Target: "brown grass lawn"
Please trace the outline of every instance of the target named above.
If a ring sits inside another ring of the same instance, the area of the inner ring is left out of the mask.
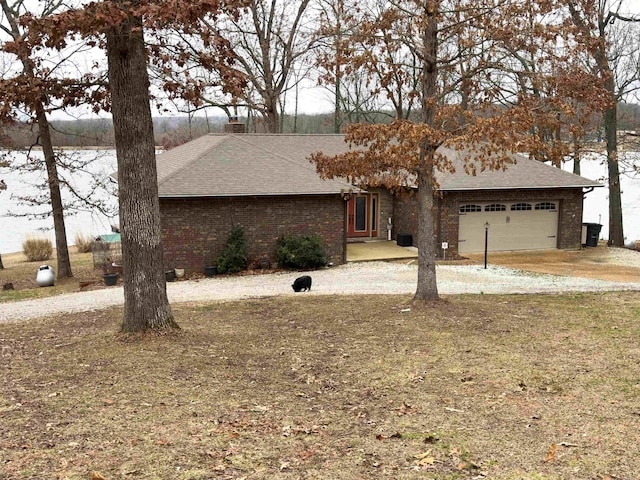
[[[233,303],[185,304],[173,307],[183,331],[174,335],[124,339],[115,336],[121,310],[117,309],[0,325],[2,372],[0,394],[0,479],[90,479],[95,471],[104,479],[483,479],[637,479],[640,475],[640,323],[640,298],[636,292],[555,296],[456,296],[421,309],[405,310],[409,297],[390,296],[274,298]]]

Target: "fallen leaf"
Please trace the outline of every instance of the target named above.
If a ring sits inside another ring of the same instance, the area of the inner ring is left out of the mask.
[[[427,457],[421,460],[417,461],[416,460],[416,465],[419,466],[424,466],[431,465],[435,464],[435,458],[433,457]]]
[[[431,454],[432,450],[428,450],[425,452],[413,455],[414,460],[415,458],[414,465],[417,467],[424,467],[435,464],[436,460]]]
[[[91,476],[91,480],[108,480],[98,472],[97,471],[93,471]]]
[[[544,461],[546,463],[553,461],[555,459],[556,451],[556,444],[554,443],[553,442],[550,446],[548,453]]]
[[[425,458],[430,456],[432,452],[432,450],[430,449],[425,452],[413,455],[413,459],[414,458],[418,460],[421,460]]]

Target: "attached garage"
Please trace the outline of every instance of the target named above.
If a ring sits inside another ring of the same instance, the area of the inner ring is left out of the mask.
[[[553,249],[558,248],[559,200],[534,201],[529,200],[509,202],[462,203],[459,208],[458,252],[461,254],[483,252],[485,247],[485,231],[488,231],[487,240],[487,247],[489,251],[509,251],[520,250]]]
[[[588,192],[601,185],[597,182],[576,175],[517,154],[513,154],[513,163],[504,170],[490,170],[477,167],[474,174],[467,173],[465,154],[441,146],[438,151],[451,161],[455,171],[437,172],[436,176],[440,189],[434,201],[433,215],[435,219],[434,238],[437,255],[441,258],[453,258],[467,254],[484,252],[485,242],[485,225],[488,225],[488,251],[544,250],[580,248],[581,242],[583,198]],[[416,195],[402,195],[395,199],[393,225],[395,233],[411,234],[415,246],[419,238]]]

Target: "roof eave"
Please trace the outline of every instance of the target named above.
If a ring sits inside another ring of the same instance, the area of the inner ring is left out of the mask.
[[[440,191],[466,191],[489,190],[524,190],[547,189],[579,188],[588,188],[605,187],[601,184],[586,184],[584,185],[567,185],[557,186],[559,185],[551,186],[512,186],[490,187],[471,187],[449,188],[439,188]]]
[[[215,194],[159,194],[159,198],[219,198],[242,197],[266,197],[289,196],[305,196],[328,195],[341,195],[345,191],[327,191],[325,192],[284,192],[262,193],[237,193]],[[363,189],[362,192],[366,192]]]

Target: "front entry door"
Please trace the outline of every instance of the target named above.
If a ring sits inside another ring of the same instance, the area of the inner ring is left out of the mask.
[[[348,201],[347,208],[348,219],[347,226],[347,237],[368,237],[377,235],[377,224],[376,220],[377,210],[377,195],[364,194],[354,196]]]

